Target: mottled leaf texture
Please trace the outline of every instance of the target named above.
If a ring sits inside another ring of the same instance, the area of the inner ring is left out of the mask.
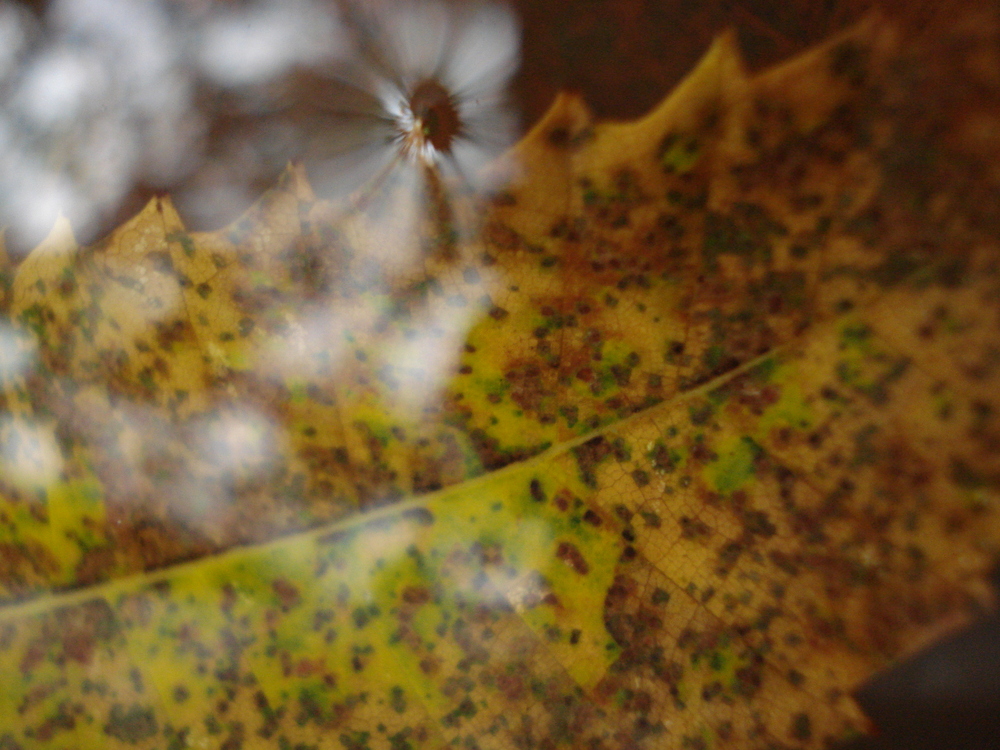
[[[0,286],[5,309],[0,470],[0,748],[325,748],[409,750],[420,748],[821,748],[869,729],[850,692],[868,676],[991,604],[986,579],[1000,544],[1000,245],[997,234],[997,51],[994,27],[957,23],[931,41],[874,18],[777,69],[748,77],[731,36],[722,36],[669,99],[637,123],[593,124],[580,100],[564,95],[495,170],[510,182],[486,196],[427,174],[413,179],[401,168],[347,204],[317,200],[297,167],[235,224],[216,233],[189,233],[166,198],[156,200],[98,245],[80,248],[64,222]]]

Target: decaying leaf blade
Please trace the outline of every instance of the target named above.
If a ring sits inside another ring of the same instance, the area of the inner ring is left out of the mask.
[[[20,747],[427,747],[824,747],[868,726],[849,693],[864,678],[912,649],[938,627],[991,604],[984,577],[997,558],[998,246],[994,228],[957,209],[950,182],[926,222],[902,201],[895,165],[920,160],[897,101],[913,83],[899,70],[909,51],[885,19],[875,17],[770,73],[747,76],[731,35],[723,36],[665,103],[636,123],[594,124],[580,100],[565,95],[496,168],[509,178],[503,189],[480,196],[417,169],[391,173],[371,195],[337,205],[318,200],[296,167],[244,217],[219,233],[188,233],[166,199],[159,199],[97,246],[80,249],[64,225],[16,271],[9,317],[38,342],[35,364],[4,375],[3,454],[50,462],[48,470],[1,478],[3,592],[10,604],[0,614],[0,742]]]

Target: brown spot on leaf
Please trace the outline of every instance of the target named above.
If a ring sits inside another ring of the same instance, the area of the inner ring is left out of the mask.
[[[583,555],[573,543],[564,541],[559,543],[556,552],[556,557],[570,565],[576,572],[582,575],[586,575],[589,571],[589,566]]]

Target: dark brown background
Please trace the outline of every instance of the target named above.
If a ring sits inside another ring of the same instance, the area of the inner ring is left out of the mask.
[[[561,87],[578,91],[600,118],[628,118],[640,115],[660,100],[691,69],[717,34],[728,28],[736,30],[749,67],[756,70],[787,58],[856,20],[875,4],[870,0],[552,0],[545,2],[514,0],[524,27],[523,64],[514,87],[529,123],[538,118]],[[898,6],[911,5],[910,14],[928,4],[889,2]]]

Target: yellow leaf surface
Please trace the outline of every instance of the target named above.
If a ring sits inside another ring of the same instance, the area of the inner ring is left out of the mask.
[[[368,193],[339,204],[317,199],[296,166],[241,219],[218,233],[189,233],[167,198],[157,199],[98,245],[80,248],[63,220],[2,287],[0,455],[0,748],[690,748],[822,747],[868,727],[849,691],[940,629],[990,604],[985,579],[1000,545],[997,328],[1000,254],[994,227],[963,205],[963,142],[945,137],[932,149],[905,105],[921,50],[874,18],[775,70],[747,76],[731,35],[719,38],[689,77],[655,110],[636,123],[593,123],[581,101],[566,94],[494,170],[509,182],[488,195],[399,168]]]

